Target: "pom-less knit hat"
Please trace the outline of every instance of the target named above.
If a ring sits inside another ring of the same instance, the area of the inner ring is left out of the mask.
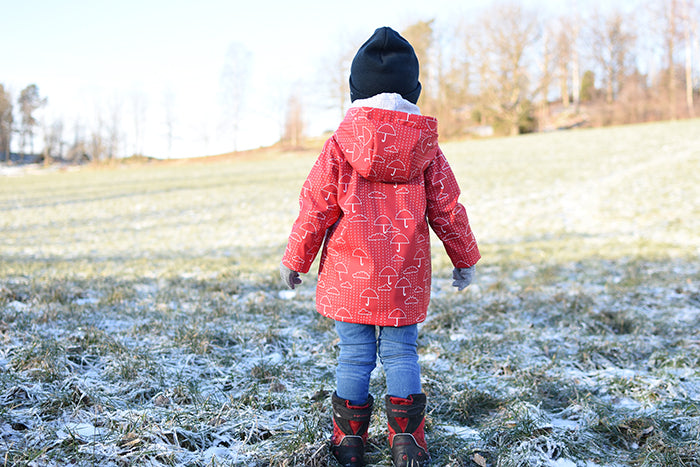
[[[421,90],[421,85],[419,81],[419,63],[413,48],[408,41],[395,31],[388,27],[377,28],[371,37],[361,46],[353,60],[349,79],[351,100],[368,98],[381,93],[398,93],[405,99],[415,104],[419,97]]]

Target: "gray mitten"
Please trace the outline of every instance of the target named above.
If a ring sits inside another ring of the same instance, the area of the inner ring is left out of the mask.
[[[280,264],[280,276],[283,281],[288,288],[294,289],[296,285],[301,283],[302,279],[299,276],[299,272],[292,270],[284,265],[285,264]]]
[[[470,285],[473,279],[475,269],[475,265],[468,268],[453,268],[453,278],[454,280],[452,284],[455,287],[460,291],[461,291]]]

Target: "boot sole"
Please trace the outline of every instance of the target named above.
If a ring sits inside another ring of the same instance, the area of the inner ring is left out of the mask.
[[[397,433],[393,439],[391,451],[392,451],[392,463],[394,467],[427,467],[430,463],[430,457],[426,450],[418,444],[414,436],[409,433]],[[401,457],[397,462],[396,457]],[[397,452],[400,447],[401,451]],[[404,460],[403,456],[407,456]]]

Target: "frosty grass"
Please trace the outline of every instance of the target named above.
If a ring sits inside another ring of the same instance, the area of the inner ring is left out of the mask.
[[[303,153],[267,153],[230,159],[60,171],[6,169],[0,185],[0,465],[32,466],[97,465],[161,465],[322,466],[328,464],[329,399],[334,383],[335,338],[331,322],[314,312],[314,273],[294,292],[283,290],[276,269],[298,207],[298,191],[319,149]],[[429,405],[427,429],[434,466],[700,466],[700,120],[687,121],[444,144],[443,148],[456,173],[483,256],[473,286],[459,294],[450,285],[451,266],[440,244],[434,241],[434,290],[428,319],[421,327],[419,347]],[[384,414],[378,408],[372,423],[368,459],[374,465],[390,465]],[[372,378],[372,394],[383,398],[383,375],[379,368]]]

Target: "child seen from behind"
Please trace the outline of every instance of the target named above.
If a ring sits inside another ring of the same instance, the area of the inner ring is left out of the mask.
[[[424,430],[426,395],[422,392],[417,347],[418,323],[425,320],[431,291],[431,258],[429,225],[442,242],[452,263],[454,284],[461,291],[470,284],[480,254],[464,207],[459,201],[460,189],[452,171],[438,144],[437,119],[421,115],[416,103],[421,91],[418,60],[411,45],[393,29],[386,27],[377,29],[358,51],[351,65],[350,84],[352,106],[334,134],[327,142],[302,187],[300,197],[300,213],[293,226],[280,268],[282,279],[292,289],[302,282],[298,273],[306,273],[321,250],[316,297],[317,312],[334,320],[340,348],[336,371],[336,390],[332,396],[333,418],[331,452],[343,467],[364,466],[364,454],[374,399],[369,392],[370,376],[379,355],[386,377],[385,404],[393,463],[396,467],[428,465],[429,457]]]

